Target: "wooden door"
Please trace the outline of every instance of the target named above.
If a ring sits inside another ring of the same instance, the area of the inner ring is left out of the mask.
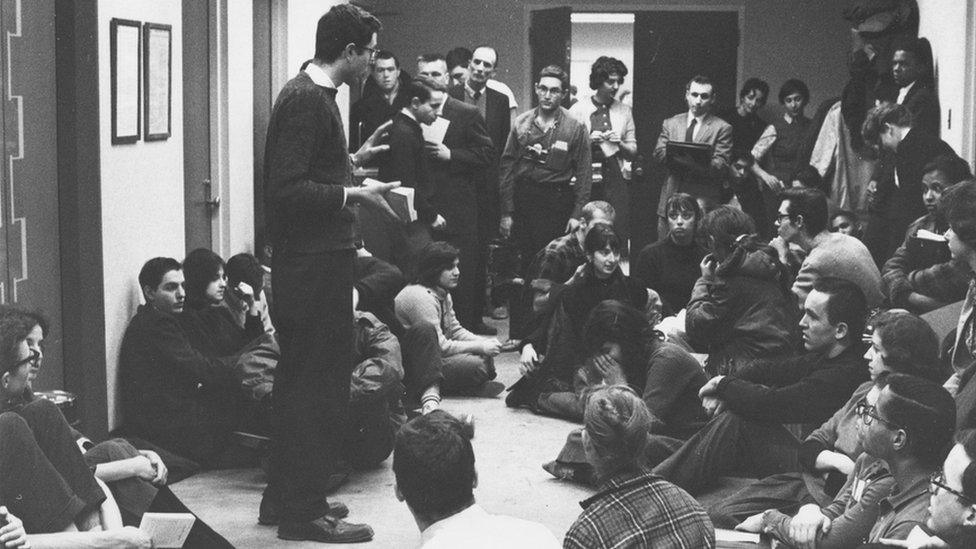
[[[558,7],[549,9],[532,11],[530,15],[530,27],[529,31],[531,58],[531,81],[534,85],[541,70],[545,67],[552,64],[561,66],[569,76],[571,47],[571,7]],[[538,105],[538,97],[533,93],[532,98],[533,107]]]

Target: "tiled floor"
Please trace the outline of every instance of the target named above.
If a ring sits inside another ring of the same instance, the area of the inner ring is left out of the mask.
[[[589,490],[556,480],[540,468],[541,464],[555,458],[573,424],[560,420],[536,416],[525,410],[514,410],[504,407],[504,394],[494,399],[448,398],[442,406],[453,414],[470,413],[476,417],[476,434],[474,444],[479,482],[475,495],[478,502],[490,512],[507,514],[544,523],[560,539],[581,510],[577,502],[591,494]],[[259,502],[265,481],[264,474],[258,469],[209,472],[197,475],[173,486],[173,490],[196,513],[239,548],[290,547],[318,547],[318,544],[286,542],[276,539],[276,528],[259,526],[256,521]],[[350,521],[370,523],[376,533],[375,540],[361,547],[380,548],[416,547],[420,539],[418,530],[407,507],[395,499],[393,474],[389,458],[379,469],[355,474],[335,497],[351,508]],[[495,362],[499,381],[511,385],[518,377],[517,357],[515,353],[505,353]],[[504,329],[507,321],[491,323]]]

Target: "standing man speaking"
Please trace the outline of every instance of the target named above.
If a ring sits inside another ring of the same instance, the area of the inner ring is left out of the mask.
[[[261,506],[261,523],[278,523],[278,538],[336,543],[369,541],[374,533],[368,525],[347,523],[339,519],[349,512],[343,505],[326,501],[326,485],[338,456],[338,445],[342,439],[353,364],[353,291],[355,250],[353,241],[354,203],[382,210],[393,216],[382,195],[397,184],[352,185],[352,164],[361,164],[388,147],[375,145],[386,126],[377,130],[355,154],[349,155],[341,115],[335,99],[339,84],[353,84],[366,75],[375,51],[380,22],[368,12],[346,3],[334,7],[318,20],[314,60],[281,89],[269,121],[265,157],[265,189],[274,255],[274,315],[282,353],[276,369],[273,393],[275,436],[269,481]]]

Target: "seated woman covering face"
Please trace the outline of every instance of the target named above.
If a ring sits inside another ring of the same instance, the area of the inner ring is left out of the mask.
[[[501,344],[497,339],[479,336],[462,327],[456,316],[450,291],[457,287],[459,279],[459,250],[444,242],[431,242],[423,248],[417,262],[417,275],[413,283],[403,288],[395,299],[395,311],[398,319],[406,329],[421,323],[429,323],[435,327],[443,356],[441,394],[474,393],[493,388],[487,383],[496,377],[493,357],[501,352]]]
[[[506,404],[511,407],[525,406],[538,413],[570,418],[578,421],[582,419],[582,406],[576,397],[564,398],[567,393],[576,393],[586,383],[577,374],[587,355],[583,346],[583,328],[590,313],[600,302],[611,298],[643,311],[648,301],[648,292],[640,282],[624,275],[620,269],[620,256],[621,242],[611,225],[597,224],[586,235],[583,245],[587,260],[570,281],[561,295],[550,326],[546,354],[540,363],[523,368],[524,377],[515,385],[506,400]]]
[[[710,251],[701,264],[701,276],[696,283],[687,309],[685,329],[689,344],[699,352],[708,353],[707,369],[713,375],[735,374],[739,365],[752,359],[791,356],[796,350],[796,312],[788,288],[788,277],[774,250],[757,239],[753,222],[746,213],[728,206],[720,206],[704,216],[702,226]]]
[[[5,363],[2,390],[3,446],[17,455],[0,454],[0,504],[6,504],[13,514],[23,519],[26,530],[30,534],[62,531],[66,529],[94,530],[119,530],[114,534],[102,536],[101,541],[110,541],[124,547],[130,539],[138,539],[131,531],[122,531],[122,525],[138,526],[144,512],[190,512],[166,486],[168,470],[158,454],[150,450],[138,450],[121,438],[94,444],[72,429],[54,404],[34,397],[31,386],[43,362],[43,341],[49,328],[46,320],[38,314],[5,307],[0,309],[0,337],[3,349],[10,349],[10,341],[18,357],[9,370]],[[185,547],[232,547],[227,541],[198,519],[191,530]],[[106,483],[113,497],[108,500],[95,479]],[[77,437],[86,449],[83,455],[74,441]],[[74,513],[74,522],[68,523],[70,513]],[[101,508],[91,506],[102,499]],[[117,517],[117,523],[105,518]],[[86,540],[75,538],[79,545]]]
[[[664,341],[660,333],[652,330],[641,312],[618,301],[608,300],[597,305],[591,313],[585,328],[583,337],[588,356],[584,369],[587,380],[587,387],[580,396],[572,392],[564,396],[565,400],[578,399],[581,411],[587,394],[606,385],[627,385],[640,395],[651,413],[650,434],[684,440],[702,427],[707,420],[697,393],[707,380],[703,370],[696,360],[680,347]],[[557,460],[542,466],[556,477],[588,483],[592,480],[592,470],[584,456],[581,441],[581,431],[577,429],[571,433]],[[650,466],[667,456],[648,456]]]
[[[585,510],[567,532],[564,542],[564,548],[644,547],[665,548],[693,547],[710,548],[715,546],[714,530],[704,510],[688,493],[663,479],[650,473],[644,466],[645,451],[652,415],[638,395],[627,386],[612,386],[596,391],[588,401],[584,417],[583,444],[588,462],[592,465],[601,484],[597,494],[580,503]]]
[[[821,426],[809,434],[799,449],[799,461],[803,470],[770,476],[756,482],[708,508],[710,517],[718,527],[731,528],[750,516],[768,509],[776,509],[784,513],[793,514],[803,505],[811,503],[827,506],[854,468],[856,459],[864,450],[857,431],[857,405],[867,394],[879,376],[886,372],[908,374],[942,384],[950,374],[939,361],[939,340],[933,329],[921,318],[906,312],[886,311],[871,319],[870,324],[873,328],[870,347],[865,354],[871,379],[858,387],[846,404]]]

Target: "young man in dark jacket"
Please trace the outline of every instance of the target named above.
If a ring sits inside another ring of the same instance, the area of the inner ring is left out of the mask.
[[[775,473],[797,470],[799,441],[784,427],[786,423],[821,424],[846,402],[857,386],[868,378],[860,342],[867,310],[863,294],[854,283],[842,279],[822,278],[816,282],[806,301],[800,325],[806,354],[779,361],[760,361],[742,368],[734,375],[713,377],[699,392],[705,408],[714,418],[666,460],[654,468],[654,472],[694,494],[723,474],[743,472],[761,478]]]

